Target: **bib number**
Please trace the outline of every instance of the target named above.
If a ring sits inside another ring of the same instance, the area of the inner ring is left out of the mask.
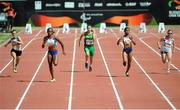
[[[88,40],[87,38],[86,43],[86,45],[93,45],[94,44],[93,40]]]

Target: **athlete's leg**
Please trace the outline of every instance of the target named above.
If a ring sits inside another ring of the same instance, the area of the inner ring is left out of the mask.
[[[127,63],[126,76],[130,76],[129,75],[128,73],[131,66],[132,58],[132,53],[129,53],[127,56]]]
[[[92,71],[92,65],[93,61],[94,51],[95,51],[93,45],[90,49],[90,60],[89,71]]]
[[[166,63],[166,54],[165,53],[161,53],[162,62],[165,63]]]
[[[90,60],[89,71],[92,71],[92,66],[93,60],[93,56],[90,56]]]
[[[53,59],[52,55],[49,55],[48,53],[48,57],[47,55],[48,59],[49,68],[51,76],[52,79],[50,80],[54,80],[55,79],[54,76],[53,63]]]
[[[125,66],[126,66],[127,60],[127,56],[126,52],[122,52],[123,64]]]
[[[167,64],[168,62],[167,67],[169,73],[170,71],[170,69],[172,57],[172,52],[168,52],[167,55],[167,60],[168,60]]]
[[[54,66],[57,66],[58,64],[58,55],[53,55],[53,62]]]
[[[88,69],[88,61],[90,54],[90,52],[88,48],[86,47],[84,48],[85,56],[85,68]]]
[[[12,51],[11,54],[11,55],[13,59],[13,70],[15,74],[17,72],[16,67],[16,62],[17,64],[16,59],[17,61],[16,53]]]
[[[16,59],[16,68],[17,66],[18,65],[20,60],[20,56],[17,56]]]

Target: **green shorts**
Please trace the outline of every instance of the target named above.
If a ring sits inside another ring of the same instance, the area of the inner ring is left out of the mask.
[[[84,50],[85,54],[92,56],[94,56],[94,46],[84,46]]]

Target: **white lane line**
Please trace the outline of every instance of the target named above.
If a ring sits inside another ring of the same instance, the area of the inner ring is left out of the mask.
[[[34,38],[30,40],[22,49],[23,51],[30,43],[31,45],[31,42],[43,31],[41,30],[34,36],[36,37],[32,37]],[[0,70],[0,74],[2,74],[2,73],[9,65],[12,61],[12,59]]]
[[[97,38],[97,42],[102,58],[104,63],[107,71],[108,73],[109,78],[111,82],[113,89],[115,93],[116,98],[118,102],[120,109],[123,110],[124,109],[122,103],[120,99],[120,97],[119,93],[118,93],[115,85],[112,77],[110,76],[112,76],[110,72],[107,64],[102,50],[101,46],[99,42],[99,39],[103,38],[101,37],[102,38]]]
[[[171,107],[172,109],[176,110],[176,108],[168,98],[157,85],[148,74],[145,70],[135,58],[134,56],[133,59],[135,62],[143,72],[145,75],[155,87],[162,96]],[[114,30],[110,30],[113,32],[111,33],[115,33],[113,34],[117,37],[116,33],[114,32],[112,31]]]
[[[47,55],[48,51],[46,51],[37,69],[32,78],[25,91],[21,97],[20,100],[17,105],[15,109],[15,110],[19,110],[20,107],[28,92],[34,80],[37,75],[37,74],[39,71]],[[59,32],[59,29],[58,32],[57,31],[56,36]]]
[[[142,39],[144,38],[138,38],[136,34],[133,33],[141,42],[149,48],[160,57],[162,56],[153,48],[144,41]],[[180,71],[180,69],[173,64],[170,65],[177,70],[179,73]]]
[[[163,92],[152,79],[145,70],[135,58],[133,56],[133,59],[139,67],[150,81],[155,87],[158,91],[163,97],[171,107],[173,110],[176,110],[176,108],[168,98]]]
[[[152,35],[157,38],[160,38],[154,33],[149,33]],[[180,48],[176,46],[175,45],[175,50],[176,48],[179,52],[180,50]]]
[[[74,75],[74,68],[75,62],[76,48],[76,42],[78,38],[76,38],[77,36],[77,28],[75,31],[74,47],[73,52],[72,64],[71,73],[70,86],[69,97],[68,101],[69,99],[68,106],[68,110],[71,110],[72,108],[72,103],[73,89]]]
[[[27,87],[25,91],[21,97],[21,98],[16,107],[15,110],[19,110],[20,107],[28,92],[36,76],[39,71],[39,70],[43,63],[46,57],[47,53],[47,50],[39,65],[35,73]]]

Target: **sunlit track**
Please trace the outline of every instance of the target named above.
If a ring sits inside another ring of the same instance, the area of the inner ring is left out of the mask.
[[[27,87],[25,91],[20,99],[20,100],[17,105],[15,109],[15,110],[19,110],[20,107],[23,101],[26,96],[26,95],[28,92],[36,76],[38,72],[41,67],[41,66],[45,59],[47,54],[47,51],[44,55],[44,56],[41,61],[35,73]]]
[[[161,87],[158,87],[158,86],[148,74],[144,68],[143,69],[143,65],[142,67],[141,64],[137,61],[135,57],[133,57],[133,59],[139,67],[143,72],[145,75],[150,81],[158,91],[163,97],[171,107],[172,109],[176,110],[176,108],[165,94],[166,93],[162,93],[164,92],[159,88]],[[112,28],[111,30],[115,37],[117,37],[116,33],[114,32],[113,32]]]
[[[31,80],[23,94],[20,99],[15,109],[18,110],[19,110],[20,107],[28,92],[32,84],[40,69],[47,55],[47,51],[46,51],[39,65],[38,66],[38,67],[33,76]],[[56,33],[56,37],[59,32],[59,29]]]
[[[79,109],[118,109],[122,110],[127,109],[172,109],[174,110],[179,109],[179,98],[178,96],[179,92],[169,85],[175,84],[177,79],[178,68],[172,70],[172,74],[168,74],[164,72],[164,69],[157,70],[157,73],[153,73],[156,66],[151,67],[151,62],[154,66],[156,63],[161,64],[157,50],[152,42],[145,44],[147,39],[154,39],[155,42],[156,37],[143,34],[143,36],[138,37],[135,35],[141,35],[132,29],[132,34],[137,42],[137,46],[133,48],[133,56],[134,54],[132,65],[130,72],[130,77],[125,77],[124,72],[125,68],[122,64],[122,60],[121,51],[122,47],[117,47],[116,42],[119,37],[118,33],[122,35],[116,28],[108,28],[106,33],[99,33],[99,29],[95,28],[95,30],[97,37],[95,41],[95,55],[93,65],[93,71],[89,72],[84,66],[84,61],[83,42],[79,48],[78,45],[78,41],[81,33],[79,28],[72,28],[68,34],[60,33],[62,29],[58,29],[56,35],[61,39],[64,44],[66,52],[66,56],[61,56],[58,66],[55,69],[56,82],[51,83],[48,79],[49,77],[49,73],[48,62],[46,61],[47,51],[41,49],[42,40],[46,33],[39,32],[39,37],[32,37],[31,42],[25,52],[25,55],[20,64],[19,73],[15,75],[11,75],[8,65],[3,73],[6,73],[0,79],[1,83],[0,87],[7,83],[8,87],[14,86],[11,89],[3,87],[4,90],[1,89],[0,94],[4,91],[14,91],[11,96],[7,92],[0,102],[0,103],[4,100],[0,109],[14,109],[18,110],[23,109],[66,109],[70,110]],[[30,72],[22,69],[29,69]],[[146,58],[141,58],[144,54]],[[162,80],[168,78],[171,80]],[[29,67],[32,63],[33,67]],[[160,64],[160,68],[164,67]],[[174,96],[172,93],[178,94]],[[36,51],[33,50],[38,47]],[[164,82],[169,81],[168,84]],[[175,87],[179,87],[176,84]],[[58,47],[58,49],[62,49]],[[140,87],[133,87],[138,86]]]
[[[73,89],[74,75],[74,67],[75,63],[76,49],[76,43],[78,39],[76,38],[77,36],[77,28],[75,31],[74,45],[73,54],[72,63],[71,74],[70,87],[69,95],[68,104],[68,110],[71,110],[72,108],[72,101],[73,93]]]
[[[101,38],[97,38],[97,42],[98,46],[99,49],[104,63],[109,76],[112,86],[116,96],[116,98],[118,102],[120,109],[123,110],[124,108],[122,104],[120,96],[120,92],[117,91],[115,84],[112,77],[110,76],[112,76],[109,70],[109,68],[106,62],[106,60],[103,53],[102,48],[99,42],[99,41],[102,37]]]
[[[30,40],[22,49],[23,50],[30,45],[35,38],[43,31],[41,30],[33,37],[34,38]],[[12,59],[0,70],[0,74],[2,74],[2,73],[9,65],[12,61]]]

